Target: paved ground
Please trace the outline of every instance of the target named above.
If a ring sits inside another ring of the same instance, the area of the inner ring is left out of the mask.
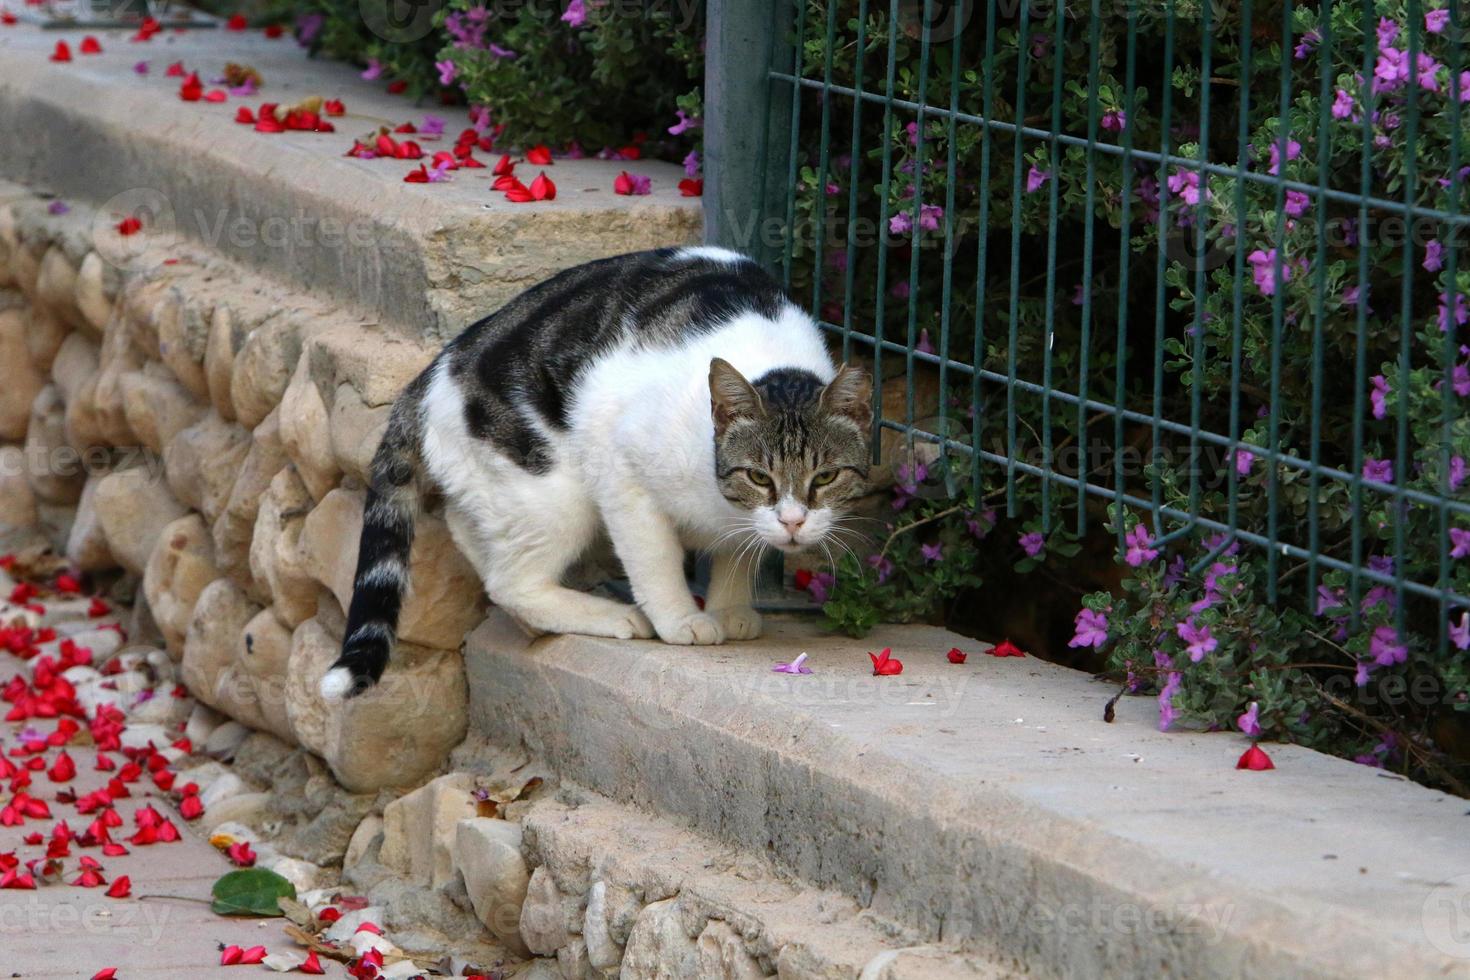
[[[11,978],[89,978],[107,967],[115,967],[118,980],[140,977],[192,980],[219,967],[221,945],[265,946],[273,952],[298,948],[282,934],[283,919],[253,920],[214,916],[207,904],[212,884],[233,866],[183,819],[171,795],[158,789],[146,771],[125,784],[130,795],[112,803],[122,822],[109,833],[130,852],[111,857],[74,839],[61,859],[61,881],[28,889],[0,886],[0,972]],[[75,835],[83,835],[102,812],[78,813],[78,802],[127,774],[128,759],[122,750],[102,753],[118,767],[110,772],[95,771],[98,752],[86,719],[62,746],[49,745],[39,753],[24,752],[37,736],[51,735],[63,724],[55,718],[33,718],[0,724],[0,774],[15,766],[24,774],[0,780],[0,807],[15,807],[17,794],[44,802],[51,816],[26,819],[20,825],[0,826],[0,870],[13,854],[23,874],[29,861],[44,861],[52,839],[63,825]],[[31,683],[31,668],[37,663],[0,648],[0,686],[8,697],[0,712],[22,713],[38,686]],[[143,846],[125,841],[137,832],[138,813],[151,807],[180,831],[177,841]],[[75,886],[84,856],[100,862],[103,884],[91,888]],[[109,898],[106,891],[125,876],[132,882],[129,897]],[[75,763],[75,777],[53,772],[63,754]],[[346,976],[343,966],[324,961],[328,976]],[[43,682],[38,694],[53,701],[58,689]],[[31,759],[41,759],[39,771],[25,768]],[[16,699],[11,701],[21,682],[30,688]],[[49,604],[45,594],[32,601]],[[242,969],[265,972],[262,965]]]

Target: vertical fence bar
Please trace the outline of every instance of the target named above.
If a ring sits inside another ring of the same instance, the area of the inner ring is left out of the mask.
[[[1006,403],[1007,440],[1006,499],[1008,517],[1016,517],[1017,408],[1016,404],[1017,356],[1020,284],[1020,250],[1022,227],[1021,211],[1022,171],[1024,160],[1024,143],[1020,131],[1025,125],[1026,82],[1029,71],[1030,21],[1030,0],[1021,0],[1018,36],[1015,118],[1016,129],[1013,155],[1012,224]]]
[[[707,179],[703,200],[705,241],[745,252],[760,261],[768,262],[772,248],[761,236],[767,201],[777,199],[789,144],[771,136],[785,132],[789,121],[778,100],[773,100],[769,71],[786,66],[792,57],[782,17],[798,0],[712,0],[707,11],[704,148]]]

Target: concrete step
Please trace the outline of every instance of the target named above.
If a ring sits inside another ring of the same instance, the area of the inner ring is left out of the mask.
[[[1027,658],[991,659],[973,641],[930,627],[883,627],[862,642],[823,634],[809,617],[769,621],[763,640],[702,649],[572,636],[528,642],[503,613],[494,613],[466,644],[473,730],[502,745],[523,744],[566,779],[770,859],[812,885],[836,890],[932,942],[1001,957],[1040,975],[1283,976],[1470,976],[1470,945],[1452,915],[1470,901],[1467,802],[1370,769],[1295,746],[1270,746],[1276,771],[1237,771],[1233,766],[1248,742],[1234,734],[1159,733],[1152,701],[1121,701],[1115,724],[1102,722],[1103,706],[1115,690],[1077,672]],[[902,675],[874,678],[865,652],[887,647],[906,663]],[[774,674],[769,667],[807,651],[813,675]],[[951,665],[944,655],[954,645],[972,653],[966,665]]]
[[[41,190],[100,204],[103,230],[130,213],[145,213],[148,234],[176,233],[302,287],[355,305],[368,316],[443,341],[553,271],[604,255],[698,239],[701,223],[700,201],[678,195],[679,167],[653,161],[558,160],[546,170],[559,186],[556,201],[513,205],[489,187],[496,154],[478,153],[488,168],[453,172],[450,183],[405,184],[402,177],[420,161],[345,158],[355,137],[434,114],[446,120],[443,140],[418,139],[427,153],[449,148],[469,120],[464,110],[417,104],[385,93],[385,81],[364,82],[350,66],[308,58],[290,38],[268,40],[259,32],[202,31],[159,35],[147,44],[128,43],[128,31],[97,31],[104,53],[58,64],[48,60],[56,40],[67,38],[76,52],[80,32],[54,32],[20,24],[0,32],[0,173]],[[233,121],[237,108],[269,102],[290,105],[310,96],[343,99],[348,114],[330,120],[338,132],[263,134]],[[218,104],[181,101],[178,77],[165,77],[166,67],[178,60],[208,83],[230,61],[253,66],[265,79],[259,94]],[[624,166],[653,177],[653,193],[635,198],[613,195],[612,180]],[[527,181],[542,169],[522,164]],[[149,64],[146,76],[133,71],[140,59]]]

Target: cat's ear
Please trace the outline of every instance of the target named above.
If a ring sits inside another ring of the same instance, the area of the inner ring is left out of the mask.
[[[820,401],[822,407],[829,412],[846,416],[856,423],[860,429],[867,430],[872,424],[872,384],[868,371],[850,364],[844,364],[833,379],[823,390]]]
[[[740,418],[760,419],[766,415],[766,409],[762,397],[737,369],[721,358],[713,358],[710,364],[709,379],[712,415],[714,422],[716,438],[723,437],[730,425]]]

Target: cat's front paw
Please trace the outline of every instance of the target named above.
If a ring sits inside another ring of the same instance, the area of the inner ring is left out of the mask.
[[[760,637],[762,630],[762,617],[751,607],[734,607],[715,610],[714,614],[724,629],[726,640],[751,640]]]
[[[713,616],[702,612],[697,612],[692,614],[663,621],[654,621],[659,635],[664,642],[674,645],[711,645],[723,643],[726,637],[725,631],[719,620]]]

